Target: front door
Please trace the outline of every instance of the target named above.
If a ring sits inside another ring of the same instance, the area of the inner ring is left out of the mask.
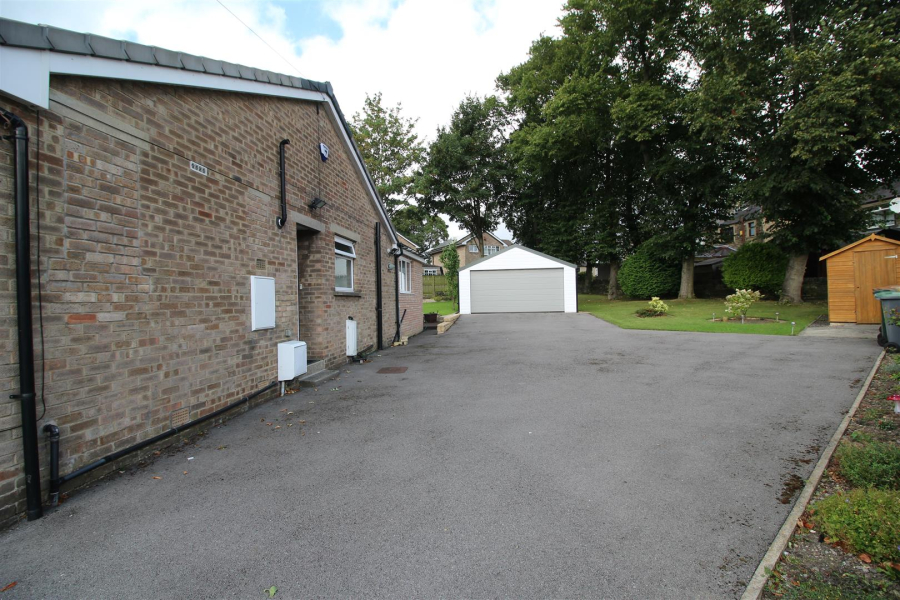
[[[855,252],[853,256],[854,263],[857,323],[867,323],[872,324],[881,322],[881,313],[880,302],[874,298],[873,293],[874,288],[886,287],[897,284],[897,271],[898,249]]]

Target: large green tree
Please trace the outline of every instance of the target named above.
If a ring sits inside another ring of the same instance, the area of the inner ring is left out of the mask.
[[[475,235],[474,240],[483,256],[483,235],[498,226],[510,190],[510,173],[506,152],[506,143],[503,135],[504,115],[496,98],[491,96],[484,98],[468,95],[453,113],[449,127],[438,129],[436,137],[429,149],[416,190],[422,195],[418,204],[431,213],[445,214],[464,229]]]
[[[375,182],[378,193],[392,217],[399,210],[412,204],[413,196],[413,183],[425,153],[425,148],[415,131],[417,120],[405,117],[401,114],[402,106],[386,107],[382,105],[382,96],[380,92],[371,97],[367,94],[362,111],[353,115],[351,125],[355,141],[363,157],[367,169]]]
[[[761,205],[765,218],[773,223],[771,239],[791,255],[781,293],[784,301],[799,302],[808,253],[836,247],[864,226],[865,216],[859,208],[860,193],[895,179],[900,161],[900,93],[900,8],[895,1],[847,2],[800,0],[710,0],[704,4],[703,35],[699,44],[701,128],[736,140],[746,152],[737,193],[744,203]]]
[[[441,217],[431,214],[422,207],[417,205],[411,205],[398,209],[391,218],[397,230],[423,250],[437,246],[448,237],[448,227]]]
[[[566,5],[559,38],[543,37],[532,46],[529,60],[498,79],[499,84],[508,94],[508,106],[519,122],[510,144],[520,174],[507,222],[518,237],[548,251],[582,263],[610,262],[613,281],[621,259],[649,237],[657,236],[659,247],[671,260],[682,263],[681,297],[693,297],[693,259],[702,241],[711,237],[728,209],[729,151],[719,139],[701,135],[692,126],[695,110],[692,54],[697,33],[698,6],[687,0],[666,3],[637,0],[570,0]],[[610,296],[616,295],[616,283],[611,280]]]

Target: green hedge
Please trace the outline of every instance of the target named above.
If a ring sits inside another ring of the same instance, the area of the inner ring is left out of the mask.
[[[662,297],[671,296],[678,292],[680,284],[680,265],[671,263],[661,258],[646,245],[639,246],[636,252],[624,261],[618,275],[618,280],[623,292],[628,296],[634,298],[649,299],[655,296]]]
[[[752,242],[743,245],[735,252],[724,259],[722,271],[723,279],[727,286],[734,289],[748,289],[760,291],[771,299],[777,299],[781,290],[788,262],[788,257],[783,251],[770,243],[758,242]]]
[[[873,441],[862,446],[858,446],[844,441],[838,449],[836,456],[841,474],[855,487],[876,487],[874,488],[900,490],[900,446],[883,442]]]

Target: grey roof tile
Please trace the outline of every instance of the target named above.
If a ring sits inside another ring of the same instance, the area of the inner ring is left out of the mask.
[[[129,60],[133,62],[155,65],[158,64],[153,54],[153,48],[143,45],[129,42],[125,42],[125,50]]]
[[[173,68],[183,68],[184,66],[181,61],[179,53],[157,47],[153,47],[153,52],[156,59],[160,65]]]
[[[222,75],[226,74],[223,68],[223,61],[203,57],[201,58],[205,72],[212,74]]]
[[[0,37],[6,45],[17,46],[41,49],[52,49],[52,46],[46,38],[44,28],[40,26],[12,21],[6,20],[0,20]]]
[[[268,82],[273,84],[280,85],[281,83],[281,76],[273,71],[263,70],[262,72]]]
[[[224,75],[230,77],[237,78],[241,78],[241,73],[240,66],[235,64],[224,61],[221,62]]]
[[[129,56],[125,53],[124,46],[125,42],[91,34],[86,36],[87,43],[93,51],[94,55],[105,58],[109,58],[121,60],[127,60]]]
[[[79,54],[90,54],[91,50],[86,41],[84,34],[79,33],[53,27],[47,27],[46,30],[47,37],[54,50],[61,52]]]
[[[183,53],[179,53],[179,57],[181,62],[186,70],[201,72],[205,72],[202,58],[197,56]]]
[[[240,73],[240,77],[244,79],[252,80],[256,80],[255,73],[256,69],[247,66],[241,65],[236,65]]]

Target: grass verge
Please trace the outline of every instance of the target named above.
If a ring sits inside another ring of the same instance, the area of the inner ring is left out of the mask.
[[[442,315],[447,315],[457,313],[455,303],[451,301],[442,301],[440,302],[429,302],[423,304],[423,313],[427,314],[430,313],[436,313]]]
[[[668,316],[639,318],[635,312],[647,306],[647,301],[611,301],[600,295],[578,295],[579,309],[622,328],[631,329],[762,334],[773,335],[791,335],[791,321],[796,323],[794,330],[795,335],[820,316],[827,313],[827,305],[820,303],[807,303],[795,306],[779,304],[773,301],[761,301],[753,304],[748,314],[748,319],[743,325],[740,320],[721,321],[725,308],[723,299],[666,300],[669,310]],[[754,321],[754,319],[770,319],[771,321]],[[711,321],[715,312],[716,322]],[[775,322],[777,312],[779,321]]]

